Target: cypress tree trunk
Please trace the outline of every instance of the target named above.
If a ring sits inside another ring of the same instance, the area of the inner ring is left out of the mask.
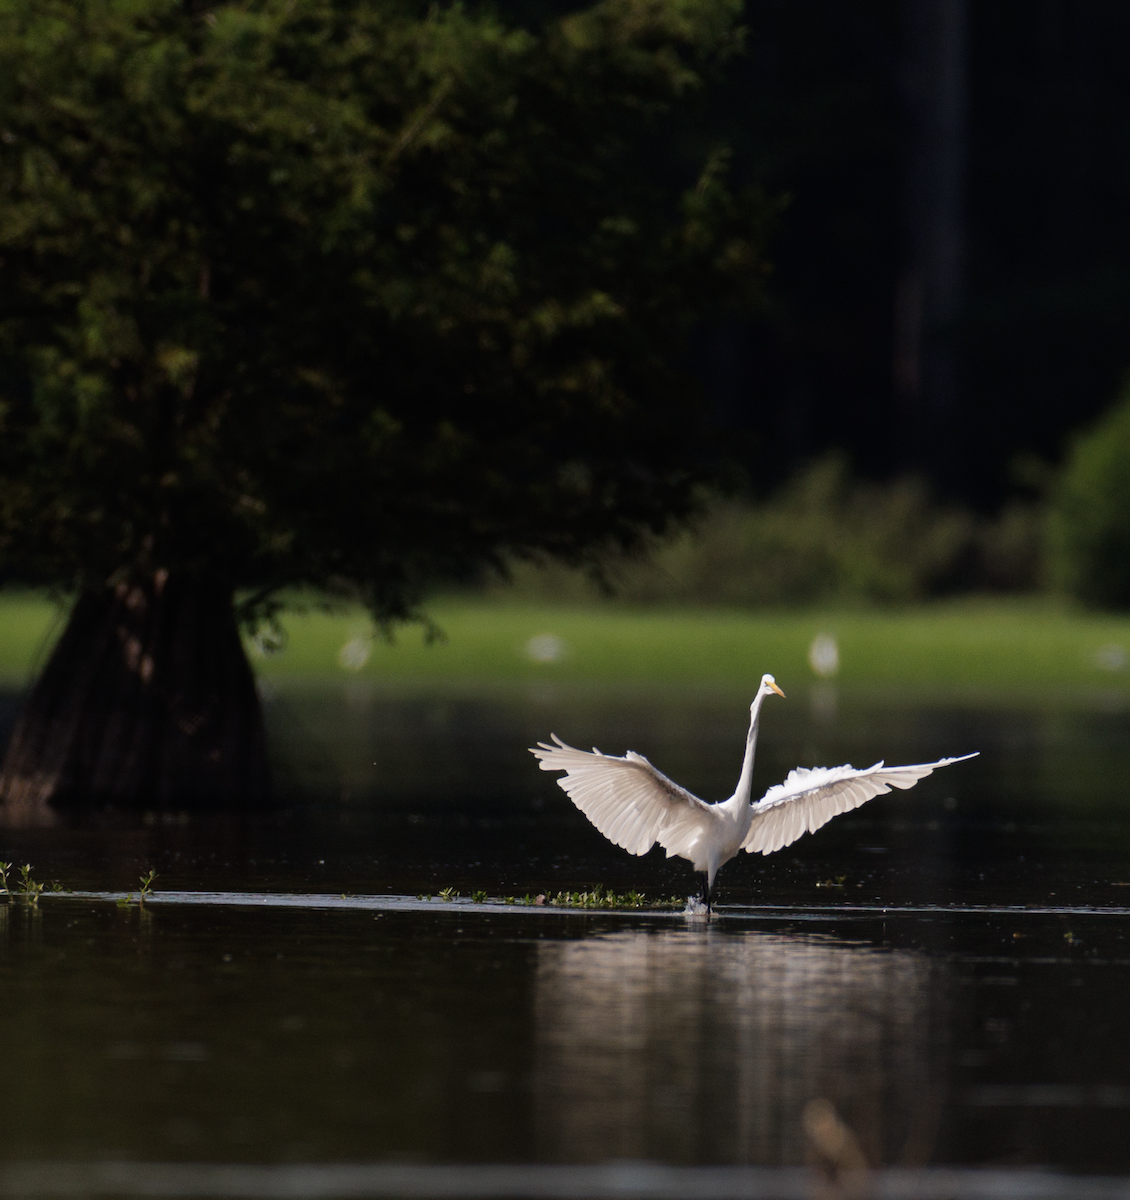
[[[266,801],[268,786],[262,717],[253,677],[240,640],[234,615],[231,589],[212,577],[158,573],[80,595],[64,632],[18,719],[0,777],[0,802],[9,822],[44,818],[52,805],[113,806],[160,808],[242,808]]]

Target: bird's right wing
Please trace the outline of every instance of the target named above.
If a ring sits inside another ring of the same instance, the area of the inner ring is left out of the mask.
[[[701,814],[701,819],[710,820],[713,815],[709,806],[659,772],[646,758],[631,751],[623,758],[579,750],[565,744],[554,733],[552,745],[540,743],[529,751],[538,759],[542,770],[566,772],[557,783],[600,832],[633,855],[647,854],[665,829]]]
[[[831,768],[795,768],[783,783],[771,787],[754,807],[752,822],[741,847],[750,853],[770,854],[792,843],[805,833],[817,830],[837,815],[855,809],[875,796],[889,792],[891,788],[908,789],[938,768],[976,756],[972,754],[954,758],[946,758],[933,763],[887,767],[882,761],[865,770],[846,766]]]

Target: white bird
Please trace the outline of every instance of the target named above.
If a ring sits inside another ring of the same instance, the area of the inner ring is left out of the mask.
[[[785,697],[772,675],[765,674],[750,710],[751,718],[740,777],[733,797],[715,804],[706,803],[666,777],[644,757],[630,750],[621,758],[572,748],[552,734],[553,745],[541,743],[530,749],[544,771],[565,771],[557,783],[603,835],[633,855],[645,855],[657,841],[670,857],[677,855],[689,860],[702,877],[702,898],[709,911],[717,871],[743,848],[750,853],[771,854],[824,825],[833,818],[895,788],[908,789],[940,767],[976,756],[971,754],[926,764],[886,767],[882,761],[859,771],[848,765],[831,768],[794,768],[783,783],[771,787],[757,803],[751,802],[753,769],[761,705],[770,692]]]

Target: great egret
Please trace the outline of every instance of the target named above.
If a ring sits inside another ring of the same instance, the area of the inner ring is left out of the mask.
[[[937,768],[976,756],[971,754],[926,764],[886,767],[882,761],[861,771],[847,765],[833,768],[797,768],[755,803],[751,802],[752,777],[761,705],[770,692],[785,697],[772,675],[765,674],[750,710],[751,718],[740,777],[734,796],[720,803],[707,804],[663,775],[646,758],[630,750],[623,758],[575,749],[552,734],[553,745],[541,743],[530,749],[544,771],[564,771],[557,783],[600,832],[633,855],[644,855],[657,841],[670,857],[677,855],[690,861],[702,878],[702,898],[709,911],[716,873],[740,850],[771,854],[891,788],[908,789]]]

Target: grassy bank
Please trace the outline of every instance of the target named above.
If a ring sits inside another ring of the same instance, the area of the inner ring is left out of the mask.
[[[400,631],[392,645],[374,636],[364,615],[290,615],[284,621],[289,641],[283,653],[265,655],[249,645],[254,669],[266,677],[309,676],[455,680],[562,680],[750,683],[769,670],[786,686],[814,679],[806,656],[815,635],[834,636],[840,651],[839,681],[849,684],[964,684],[1000,687],[1093,686],[1130,687],[1130,618],[1080,614],[1044,602],[979,600],[930,605],[899,611],[757,613],[681,610],[630,611],[606,605],[579,608],[444,601],[431,609],[447,638],[430,646],[416,627]],[[41,660],[59,621],[52,605],[34,596],[0,596],[0,679],[8,686],[23,684]]]
[[[60,608],[37,595],[24,593],[0,594],[0,685],[8,688],[25,684],[43,664],[52,644],[62,629],[63,614]]]
[[[284,654],[256,662],[263,674],[340,670],[338,655],[355,666],[367,647],[371,654],[356,674],[390,677],[631,680],[748,682],[771,670],[783,681],[813,679],[806,657],[815,635],[834,636],[840,650],[840,680],[846,683],[958,683],[1000,685],[1130,683],[1130,673],[1115,647],[1130,649],[1130,619],[1084,616],[1033,603],[965,603],[918,608],[898,613],[865,612],[752,614],[699,611],[631,612],[607,608],[569,609],[454,604],[436,605],[434,614],[448,636],[445,644],[426,646],[418,630],[403,631],[392,646],[368,638],[363,623],[315,616],[289,619],[290,644]]]

